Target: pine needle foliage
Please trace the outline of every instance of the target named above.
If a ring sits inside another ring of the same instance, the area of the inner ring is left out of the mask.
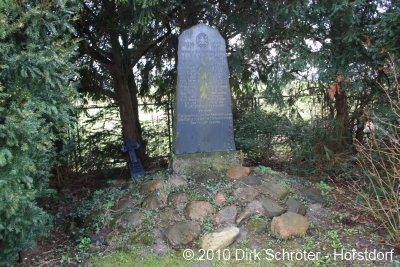
[[[74,19],[77,3],[71,0],[38,1],[30,0],[2,0],[0,4],[0,266],[9,265],[18,258],[18,252],[33,246],[35,238],[45,233],[50,228],[51,216],[38,206],[35,200],[38,196],[43,196],[48,191],[48,181],[51,169],[57,162],[66,156],[65,143],[72,119],[72,101],[77,98],[74,79],[77,79],[76,68],[74,64],[77,40],[72,39],[73,28],[70,23]]]

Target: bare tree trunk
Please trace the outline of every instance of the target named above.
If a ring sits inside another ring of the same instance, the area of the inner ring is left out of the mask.
[[[134,142],[141,142],[142,138],[141,137],[140,132],[137,126],[139,123],[138,119],[138,114],[135,114],[133,107],[132,101],[131,94],[128,82],[128,77],[122,76],[118,77],[114,77],[115,89],[117,99],[119,107],[121,122],[122,123],[123,137],[124,141],[130,137]]]
[[[347,96],[345,90],[341,89],[340,93],[335,93],[335,98],[336,120],[339,122],[339,126],[337,134],[341,138],[340,143],[341,147],[348,144],[352,144],[352,139],[351,132],[349,129],[348,107],[348,103]],[[342,82],[339,82],[338,87],[339,85],[342,89]],[[338,149],[341,150],[341,148]]]
[[[128,83],[130,96],[133,114],[132,125],[133,123],[135,127],[137,132],[137,137],[136,142],[140,143],[140,147],[138,152],[141,159],[143,162],[146,158],[146,147],[147,145],[146,140],[143,139],[142,134],[142,130],[141,126],[140,121],[139,107],[137,86],[135,81],[134,78],[133,70],[131,69],[129,70]]]

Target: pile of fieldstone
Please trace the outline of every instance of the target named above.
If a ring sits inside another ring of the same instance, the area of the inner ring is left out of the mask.
[[[268,226],[275,236],[286,239],[292,236],[299,236],[307,231],[309,223],[305,216],[307,209],[307,204],[314,203],[323,204],[325,200],[319,191],[304,180],[290,180],[285,174],[272,171],[264,172],[258,172],[246,167],[239,166],[231,168],[226,172],[227,182],[227,187],[219,192],[211,192],[202,186],[207,181],[191,183],[186,175],[172,174],[168,179],[156,178],[145,183],[140,188],[140,194],[145,196],[142,200],[132,199],[123,199],[118,204],[116,210],[120,212],[117,220],[119,225],[128,225],[133,229],[140,229],[143,225],[143,217],[146,210],[159,210],[160,236],[173,248],[184,248],[200,238],[201,248],[215,250],[227,247],[237,240],[244,226],[253,218],[271,218],[269,225],[265,224],[259,225],[257,230],[262,234]],[[217,226],[217,230],[210,232],[202,230],[201,223],[211,218]],[[190,196],[193,191],[204,198],[193,200]],[[131,209],[136,206],[140,206],[140,209]],[[235,199],[229,202],[229,197]],[[180,191],[179,188],[186,188]],[[129,188],[129,184],[125,187]]]

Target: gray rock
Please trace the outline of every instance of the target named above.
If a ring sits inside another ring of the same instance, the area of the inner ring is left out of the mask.
[[[238,242],[249,241],[248,236],[249,238],[249,235],[248,230],[244,227],[240,227],[240,232],[238,236],[235,241],[236,244],[240,243]]]
[[[165,207],[167,203],[167,195],[162,192],[154,192],[149,195],[143,200],[142,207],[148,209],[161,209]]]
[[[88,251],[90,253],[97,253],[101,251],[101,247],[100,246],[92,245],[94,244],[89,244]]]
[[[203,236],[201,243],[201,247],[205,250],[210,250],[208,249],[215,250],[222,249],[227,247],[235,241],[238,236],[240,232],[240,229],[234,226],[230,226],[223,229],[218,232],[210,233]]]
[[[178,222],[186,220],[182,213],[175,211],[177,210],[171,207],[165,207],[165,208],[160,214],[160,219],[161,225],[166,226],[170,226],[168,225],[174,224]]]
[[[278,217],[274,217],[271,222],[271,231],[277,236],[286,239],[292,236],[299,236],[304,233],[308,230],[309,224],[308,220],[303,216],[299,214],[291,212],[288,212]]]
[[[308,206],[310,211],[312,211],[314,213],[318,213],[324,210],[324,209],[321,205],[317,203],[312,203],[314,204],[309,204]]]
[[[203,201],[205,201],[207,199],[206,195],[207,197],[210,193],[207,189],[201,186],[197,186],[191,190],[193,191],[191,192],[194,192],[200,196],[201,196]]]
[[[173,193],[169,195],[167,201],[168,205],[170,205],[178,209],[183,209],[186,205],[188,203],[188,199],[186,194],[184,193]]]
[[[316,204],[311,204],[307,205],[307,212],[306,217],[309,222],[314,224],[320,231],[324,231],[328,228],[329,224],[326,223],[326,219],[329,215],[329,211],[321,206],[321,204],[315,203]]]
[[[234,194],[238,199],[241,204],[244,205],[252,201],[259,195],[259,191],[254,187],[243,187],[239,188],[238,187],[235,191],[234,189]]]
[[[271,218],[283,214],[285,211],[285,209],[279,204],[273,200],[269,198],[265,197],[260,197],[259,196],[258,201],[261,202],[262,206],[264,209],[264,215]]]
[[[138,200],[129,198],[125,198],[125,199],[120,200],[117,204],[115,208],[115,211],[126,211],[124,210],[132,209],[138,204]]]
[[[225,223],[230,223],[234,224],[236,219],[237,213],[237,208],[235,205],[231,205],[223,208],[216,214],[216,222],[220,224]]]
[[[326,201],[325,200],[321,193],[317,190],[313,188],[301,188],[300,190],[299,188],[299,193],[304,197],[306,198],[307,202],[312,203],[316,203],[325,204]]]
[[[212,213],[214,211],[213,207],[209,202],[205,201],[192,201],[187,204],[185,208],[185,217],[190,220],[191,219],[196,220],[201,219]]]
[[[250,186],[258,186],[262,184],[261,179],[257,177],[253,176],[246,176],[248,177],[243,177],[243,178],[239,180],[239,182],[245,185]]]
[[[142,228],[143,218],[144,213],[140,210],[136,210],[131,212],[127,212],[123,214],[119,217],[115,218],[115,223],[112,224],[116,226],[125,229],[129,228],[134,229],[138,229]]]
[[[254,200],[247,205],[239,215],[236,221],[236,224],[240,226],[241,224],[242,226],[243,222],[249,218],[254,215],[259,215],[261,216],[265,214],[265,211],[261,202],[257,200]]]
[[[289,198],[286,202],[287,208],[288,206],[288,211],[300,214],[301,215],[305,215],[306,213],[306,206],[301,203],[298,201],[292,198]]]
[[[123,187],[124,190],[128,190],[137,188],[138,186],[136,182],[131,180],[127,182],[126,182],[124,186]]]
[[[198,238],[201,232],[199,223],[195,221],[189,221],[187,222],[183,222],[172,226],[167,228],[165,232],[165,236],[167,240],[167,241],[173,248],[177,248],[188,245]]]
[[[274,171],[271,171],[263,173],[262,177],[263,179],[268,180],[272,179],[273,180],[278,181],[282,179],[286,178],[285,174],[280,172]]]
[[[141,187],[140,192],[141,194],[146,195],[152,192],[156,191],[161,190],[164,188],[164,184],[162,180],[159,178],[153,180],[148,182]]]
[[[186,176],[184,175],[183,175],[174,174],[169,177],[168,182],[173,186],[171,187],[176,187],[188,185],[187,184]]]
[[[278,199],[282,199],[286,197],[289,193],[289,190],[286,188],[274,182],[270,181],[266,181],[265,183],[257,187],[261,193],[267,194],[274,198]]]

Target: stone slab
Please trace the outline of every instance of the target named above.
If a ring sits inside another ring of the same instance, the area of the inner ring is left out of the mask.
[[[207,169],[211,169],[218,172],[224,172],[231,167],[239,165],[240,159],[239,151],[226,151],[222,152],[214,152],[204,153],[188,154],[174,155],[171,160],[172,164],[172,170],[176,173],[180,174],[191,173],[201,173]]]
[[[186,30],[179,36],[178,51],[178,75],[177,84],[174,138],[175,150],[175,154],[198,153],[218,151],[222,151],[235,150],[235,146],[233,134],[233,123],[231,97],[229,82],[229,73],[226,52],[226,48],[225,41],[217,29],[208,26],[204,24],[199,24]]]

